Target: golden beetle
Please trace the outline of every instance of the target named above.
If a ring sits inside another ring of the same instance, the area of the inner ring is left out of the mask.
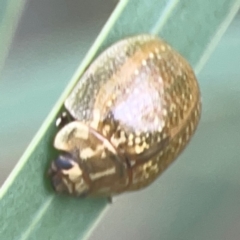
[[[197,127],[201,113],[200,92],[193,70],[184,58],[161,39],[151,35],[139,35],[118,42],[102,53],[90,66],[75,87],[65,102],[65,107],[72,120],[60,129],[54,140],[54,147],[63,153],[52,163],[50,172],[53,186],[57,192],[65,192],[75,196],[105,196],[109,197],[123,192],[137,190],[145,187],[152,183],[184,149]]]

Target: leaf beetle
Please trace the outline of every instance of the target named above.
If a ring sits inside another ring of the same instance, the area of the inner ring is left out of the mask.
[[[74,196],[104,196],[109,197],[127,191],[135,191],[148,186],[178,157],[192,137],[197,127],[201,113],[200,90],[192,68],[186,60],[163,40],[155,36],[143,34],[119,41],[100,54],[85,72],[65,102],[65,108],[70,119],[56,134],[53,146],[60,151],[60,155],[52,162],[50,169],[51,180],[55,190],[59,192],[65,192]]]

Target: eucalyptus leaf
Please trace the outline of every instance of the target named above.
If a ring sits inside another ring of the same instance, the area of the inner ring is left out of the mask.
[[[1,222],[0,227],[1,239],[11,240],[16,239],[63,239],[70,240],[87,238],[98,221],[104,221],[103,215],[108,208],[107,199],[74,199],[55,194],[49,184],[49,180],[45,175],[50,162],[57,154],[52,145],[53,139],[56,132],[55,121],[61,110],[64,101],[67,96],[93,58],[114,42],[123,38],[141,33],[149,33],[156,34],[165,39],[185,57],[186,57],[198,73],[235,15],[240,5],[240,0],[197,0],[193,1],[183,0],[141,0],[121,0],[104,27],[57,103],[41,128],[24,154],[1,189],[0,194],[0,210]]]

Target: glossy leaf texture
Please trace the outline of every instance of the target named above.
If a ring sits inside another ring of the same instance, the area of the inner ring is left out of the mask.
[[[193,1],[183,0],[146,0],[142,1],[136,0],[121,0],[112,14],[67,87],[21,159],[1,189],[0,194],[0,210],[1,222],[0,227],[1,239],[53,239],[64,239],[68,240],[79,239],[87,239],[92,229],[98,221],[104,221],[103,215],[108,205],[106,199],[74,199],[57,195],[52,191],[47,178],[45,174],[50,162],[56,154],[52,146],[53,138],[56,132],[55,121],[67,96],[91,60],[110,45],[122,38],[142,33],[149,33],[156,34],[165,39],[185,57],[186,57],[198,73],[240,7],[240,0],[197,0]]]

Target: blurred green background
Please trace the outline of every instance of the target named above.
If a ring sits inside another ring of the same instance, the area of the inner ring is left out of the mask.
[[[198,76],[202,92],[203,104],[203,114],[200,126],[194,140],[191,151],[196,153],[196,159],[190,158],[190,152],[186,151],[172,167],[151,187],[141,192],[119,196],[91,236],[91,240],[129,239],[198,240],[226,240],[240,240],[240,179],[239,175],[240,163],[240,56],[240,14],[232,23],[205,67]],[[59,0],[31,0],[26,4],[3,69],[1,73],[0,104],[1,123],[0,128],[0,166],[1,170],[0,183],[2,184],[28,145],[55,103],[79,64],[117,3],[117,0],[73,0],[69,1]],[[166,196],[160,202],[156,202],[157,197],[151,198],[154,194]],[[172,177],[170,182],[166,180],[169,173]]]

